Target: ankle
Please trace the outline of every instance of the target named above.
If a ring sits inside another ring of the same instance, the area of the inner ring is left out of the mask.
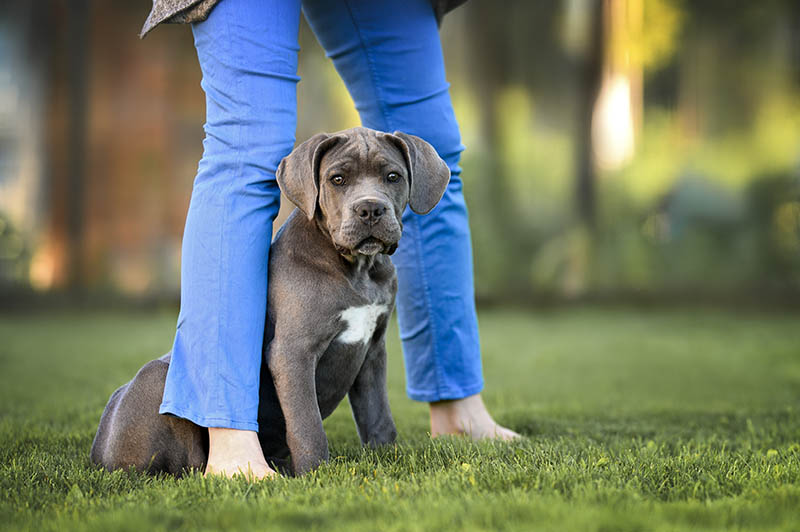
[[[471,426],[485,424],[493,422],[479,394],[475,394],[464,398],[440,401],[430,403],[430,411],[432,434],[461,434],[471,432]]]
[[[258,439],[256,431],[235,429],[222,427],[208,427],[209,439],[210,446],[236,444],[252,445]]]
[[[434,403],[430,403],[430,413],[431,435],[435,436],[443,434],[463,434],[463,427],[459,422],[459,417],[456,413],[457,407],[450,401],[441,401]]]
[[[244,464],[249,462],[255,465],[267,464],[256,433],[255,431],[209,427],[209,449],[208,462],[212,464],[219,463],[239,463]]]

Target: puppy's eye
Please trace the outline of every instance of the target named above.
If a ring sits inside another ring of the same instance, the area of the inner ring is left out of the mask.
[[[345,181],[342,175],[334,175],[334,176],[330,178],[331,183],[338,186],[343,185]]]
[[[394,172],[390,172],[387,176],[388,181],[393,183],[399,181],[400,177],[399,174],[398,174]]]

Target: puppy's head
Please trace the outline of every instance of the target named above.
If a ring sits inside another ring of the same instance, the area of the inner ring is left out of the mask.
[[[402,230],[402,214],[407,204],[414,212],[425,214],[433,208],[442,196],[450,176],[450,170],[428,143],[418,137],[399,132],[388,134],[364,128],[355,128],[333,134],[318,134],[301,144],[281,162],[277,174],[278,184],[285,195],[311,220],[315,219],[326,229],[338,251],[345,255],[374,255],[378,253],[394,253]]]

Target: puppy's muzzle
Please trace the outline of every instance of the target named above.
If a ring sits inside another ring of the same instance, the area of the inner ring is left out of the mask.
[[[363,199],[355,203],[353,207],[355,214],[360,221],[368,226],[372,226],[378,223],[390,207],[386,202],[376,199]]]
[[[342,233],[343,237],[341,244],[357,253],[370,256],[382,252],[392,254],[395,249],[401,233],[401,226],[395,218],[392,205],[387,201],[379,197],[371,196],[366,196],[358,199],[350,205],[350,211],[346,221],[342,226]],[[348,241],[352,243],[348,245]]]

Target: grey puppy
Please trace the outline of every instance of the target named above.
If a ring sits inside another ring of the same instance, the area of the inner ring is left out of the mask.
[[[387,397],[385,335],[397,288],[396,272],[388,256],[395,251],[402,229],[401,217],[406,205],[419,214],[428,213],[442,197],[450,176],[449,169],[429,144],[417,137],[399,132],[390,135],[361,127],[329,135],[320,133],[298,146],[279,166],[276,177],[281,190],[297,207],[277,234],[270,253],[268,303],[261,374],[258,418],[260,443],[267,460],[280,469],[302,475],[328,459],[328,445],[322,422],[348,394],[360,439],[365,446],[392,443],[397,436]],[[208,430],[187,420],[158,413],[171,354],[167,354],[144,365],[133,379],[112,394],[101,418],[91,451],[91,461],[108,469],[126,468],[179,475],[189,468],[204,469],[208,453]]]

